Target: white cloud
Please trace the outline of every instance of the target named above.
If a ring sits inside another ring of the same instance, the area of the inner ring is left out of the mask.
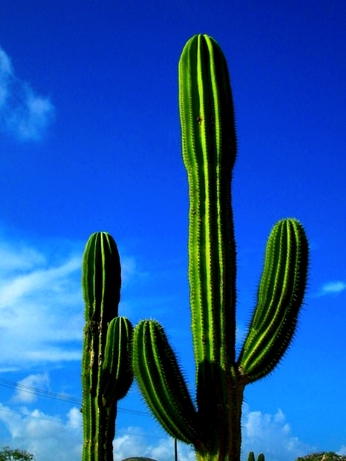
[[[0,420],[6,427],[11,437],[0,441],[0,445],[8,445],[27,450],[36,456],[37,461],[55,461],[57,452],[60,460],[76,461],[80,459],[82,438],[82,417],[80,411],[76,408],[72,408],[68,413],[65,419],[58,417],[51,417],[38,410],[31,411],[23,410],[21,414],[13,412],[10,408],[0,404]],[[265,454],[266,461],[290,461],[315,451],[314,447],[309,447],[293,435],[290,427],[282,411],[278,410],[275,415],[264,414],[259,411],[250,411],[245,404],[243,415],[243,437],[242,460],[246,461],[249,451],[254,451],[256,456],[261,452]],[[141,427],[128,427],[117,431],[117,435],[114,441],[114,461],[120,461],[128,457],[141,456],[160,461],[171,461],[174,457],[174,443],[172,438],[166,437],[159,438],[151,437]],[[178,443],[178,461],[195,461],[194,451],[189,445]]]
[[[128,427],[123,433],[115,438],[113,445],[114,457],[114,461],[120,461],[129,457],[145,457],[160,461],[171,461],[174,457],[174,440],[168,437],[156,439],[154,443],[148,441],[142,429],[137,427]],[[195,455],[193,449],[186,444],[178,443],[178,457],[179,461],[195,461]]]
[[[34,391],[36,387],[42,390],[45,390],[49,388],[49,380],[48,373],[43,374],[32,374],[21,380],[17,382],[16,392],[14,396],[14,401],[19,402],[28,403],[37,400],[37,395]]]
[[[23,140],[39,140],[45,132],[47,127],[51,120],[54,113],[54,107],[48,98],[37,95],[27,82],[18,78],[15,74],[10,59],[3,49],[0,48],[0,124],[1,130],[11,134],[18,139]]]
[[[310,447],[306,444],[302,442],[292,434],[291,426],[287,423],[285,416],[280,409],[275,415],[268,414],[264,414],[259,411],[250,411],[246,403],[243,407],[242,431],[243,440],[242,453],[244,461],[247,457],[249,451],[253,451],[257,455],[260,453],[264,453],[266,461],[291,461],[300,456],[303,456],[314,451],[314,448]]]
[[[25,410],[21,413],[15,412],[8,407],[0,404],[0,420],[6,427],[11,437],[1,440],[2,446],[8,445],[20,449],[26,450],[30,453],[34,454],[37,461],[55,461],[58,455],[59,461],[76,461],[81,459],[82,429],[81,413],[77,408],[73,408],[67,413],[65,421],[59,417],[51,417],[36,409],[30,412]]]
[[[346,290],[346,282],[342,281],[333,281],[327,283],[323,285],[319,293],[319,296],[332,295],[337,295],[341,293]]]
[[[346,455],[346,446],[343,445],[337,452],[338,455]]]

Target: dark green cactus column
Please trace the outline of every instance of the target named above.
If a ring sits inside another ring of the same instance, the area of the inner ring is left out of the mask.
[[[182,137],[183,159],[188,173],[190,206],[189,215],[189,269],[191,320],[196,368],[196,402],[192,400],[174,354],[161,325],[152,320],[144,320],[135,327],[133,338],[133,369],[141,391],[150,409],[166,431],[173,437],[195,446],[198,461],[239,461],[241,449],[241,411],[245,386],[271,373],[285,353],[293,337],[305,291],[308,263],[308,245],[303,226],[295,219],[280,220],[273,228],[267,243],[263,271],[258,290],[257,302],[244,344],[237,360],[235,347],[236,279],[236,255],[231,202],[231,177],[236,155],[236,142],[232,96],[226,61],[219,45],[207,35],[196,35],[189,40],[183,50],[179,63],[179,101]]]
[[[82,283],[85,306],[85,323],[84,333],[82,367],[83,406],[82,405],[84,438],[82,461],[113,461],[113,448],[112,444],[115,432],[115,421],[117,409],[117,401],[124,397],[131,385],[133,378],[130,363],[130,348],[132,333],[132,326],[129,320],[118,316],[118,306],[120,298],[121,274],[120,261],[117,247],[112,237],[104,231],[92,234],[87,243],[83,257],[82,278]]]

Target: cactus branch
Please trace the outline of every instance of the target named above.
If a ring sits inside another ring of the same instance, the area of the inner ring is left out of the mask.
[[[163,330],[159,323],[155,321],[143,320],[135,328],[133,340],[133,367],[137,371],[136,376],[138,384],[149,407],[159,422],[171,436],[189,443],[197,439],[196,422],[196,411],[189,395],[185,381],[178,364],[175,355],[170,346]]]
[[[238,362],[240,368],[250,383],[270,373],[283,357],[291,341],[295,331],[299,312],[305,292],[308,261],[308,243],[303,227],[297,220],[287,219],[278,222],[274,227],[269,237],[267,245],[263,272],[258,291],[257,303],[244,345],[241,352]]]

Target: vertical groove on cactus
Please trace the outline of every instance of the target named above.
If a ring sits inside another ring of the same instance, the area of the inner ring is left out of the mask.
[[[117,401],[125,395],[131,385],[133,377],[130,367],[130,348],[132,332],[132,325],[127,319],[118,317],[118,305],[120,298],[121,272],[119,255],[115,241],[110,235],[104,232],[98,232],[91,235],[86,245],[83,258],[82,275],[82,284],[85,307],[85,321],[82,364],[83,411],[83,428],[84,440],[82,457],[83,461],[113,461],[113,448],[112,444],[115,431],[115,421],[117,410]]]

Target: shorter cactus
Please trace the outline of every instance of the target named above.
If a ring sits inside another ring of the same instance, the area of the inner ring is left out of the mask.
[[[250,451],[248,457],[247,461],[255,461],[255,457],[254,452]],[[257,461],[265,461],[265,457],[264,457],[263,453],[260,453],[258,456]]]
[[[85,316],[86,324],[84,330],[82,370],[83,404],[82,410],[83,416],[84,439],[82,461],[113,461],[113,448],[112,444],[115,433],[115,422],[117,410],[117,401],[123,398],[130,388],[133,378],[130,365],[131,359],[130,355],[132,332],[132,326],[130,321],[123,317],[118,317],[118,305],[120,298],[121,274],[120,261],[116,243],[110,235],[103,232],[99,232],[92,235],[88,240],[83,257],[82,282],[85,305]]]

